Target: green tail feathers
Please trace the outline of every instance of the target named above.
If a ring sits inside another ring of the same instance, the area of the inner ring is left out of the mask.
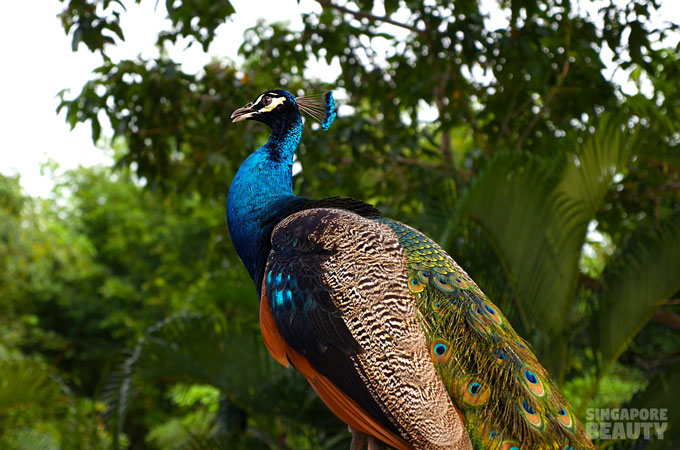
[[[540,449],[594,449],[582,426],[525,341],[518,336],[502,313],[485,295],[460,267],[435,243],[416,230],[397,222],[381,218],[376,220],[390,227],[397,235],[406,255],[407,265],[410,271],[409,288],[417,298],[422,326],[429,342],[431,356],[440,377],[454,402],[465,418],[466,425],[475,449],[483,450]]]

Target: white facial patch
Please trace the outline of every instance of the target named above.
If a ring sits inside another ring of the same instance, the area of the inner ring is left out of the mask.
[[[271,97],[271,102],[270,104],[259,109],[259,112],[269,112],[271,111],[281,104],[286,101],[286,97],[281,96],[283,97]],[[258,104],[261,99],[261,95],[259,99],[258,97]]]

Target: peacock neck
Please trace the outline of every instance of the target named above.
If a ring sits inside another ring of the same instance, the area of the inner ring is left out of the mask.
[[[292,175],[293,155],[300,142],[302,133],[302,123],[298,114],[297,119],[283,120],[272,125],[272,133],[267,143],[261,147],[247,158],[238,170],[230,187],[227,203],[227,218],[229,230],[235,249],[258,287],[260,282],[262,267],[269,249],[269,241],[273,228],[283,217],[279,217],[285,204],[295,199],[292,188]]]

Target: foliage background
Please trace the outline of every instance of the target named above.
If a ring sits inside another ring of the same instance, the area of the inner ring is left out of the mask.
[[[198,73],[188,73],[162,49],[181,38],[206,50],[235,10],[228,0],[166,1],[171,27],[158,35],[159,58],[112,61],[107,52],[125,38],[119,20],[133,0],[60,0],[65,9],[59,18],[76,51],[84,47],[100,53],[103,62],[79,94],[61,93],[69,124],[90,123],[94,140],[114,155],[116,166],[75,170],[59,178],[52,199],[30,198],[21,192],[16,178],[0,176],[0,441],[9,448],[348,448],[347,429],[329,414],[302,378],[275,365],[260,343],[255,292],[231,245],[224,217],[225,194],[240,162],[266,139],[266,130],[254,123],[230,125],[228,115],[266,89],[282,86],[296,93],[335,89],[346,96],[339,120],[327,134],[310,124],[297,155],[303,170],[294,178],[296,193],[309,196],[348,195],[374,203],[388,215],[419,227],[445,247],[505,312],[551,372],[583,418],[588,408],[668,407],[669,427],[663,440],[597,441],[599,448],[677,448],[680,437],[680,393],[680,131],[679,48],[664,45],[678,30],[677,22],[652,23],[659,1],[603,2],[595,15],[582,1],[520,0],[497,2],[508,18],[508,27],[491,30],[477,1],[318,1],[299,31],[284,23],[258,23],[243,36],[242,65],[216,59]],[[625,89],[603,75],[602,49],[611,49],[614,63],[637,88]],[[323,84],[306,70],[315,57],[340,66],[339,78]],[[113,128],[113,140],[102,139],[102,128]]]

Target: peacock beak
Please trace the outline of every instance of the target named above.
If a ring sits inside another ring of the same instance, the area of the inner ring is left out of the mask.
[[[252,103],[245,104],[245,106],[234,111],[231,116],[232,122],[237,122],[245,120],[252,116],[257,110],[252,108]]]

